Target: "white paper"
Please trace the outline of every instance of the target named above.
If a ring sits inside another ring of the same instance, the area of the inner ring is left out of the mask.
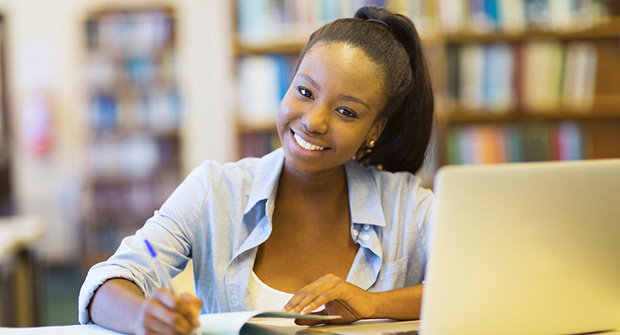
[[[262,311],[245,311],[243,312],[217,313],[213,314],[204,314],[199,316],[200,325],[200,331],[204,334],[238,334],[241,329],[250,319],[265,318],[301,319],[327,320],[339,318],[341,316],[331,316],[307,314],[303,315],[294,313]]]

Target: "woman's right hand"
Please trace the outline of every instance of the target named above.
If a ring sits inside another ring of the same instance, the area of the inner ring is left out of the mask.
[[[141,304],[135,326],[135,333],[140,335],[189,334],[200,325],[198,319],[199,314],[203,303],[201,299],[197,298],[190,294],[184,293],[179,296],[174,295],[171,291],[161,288],[154,291],[150,298],[146,300]]]

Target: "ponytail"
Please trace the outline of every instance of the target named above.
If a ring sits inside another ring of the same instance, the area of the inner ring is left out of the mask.
[[[426,151],[431,137],[434,109],[434,97],[429,73],[424,55],[420,38],[412,21],[405,16],[374,7],[362,7],[356,12],[355,17],[370,20],[377,20],[385,22],[394,38],[406,52],[408,57],[407,65],[411,68],[411,79],[402,89],[392,93],[396,97],[388,97],[386,109],[388,120],[381,136],[376,142],[375,148],[364,158],[369,165],[382,165],[384,170],[393,171],[409,171],[415,174],[422,166],[426,156]]]

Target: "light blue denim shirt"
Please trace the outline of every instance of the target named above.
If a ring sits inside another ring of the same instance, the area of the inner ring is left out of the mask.
[[[249,280],[259,245],[266,241],[272,230],[271,222],[278,183],[284,160],[283,149],[279,149],[261,158],[247,158],[234,163],[222,164],[208,160],[192,171],[173,193],[136,234],[125,238],[116,252],[110,259],[91,268],[80,291],[79,300],[79,322],[85,323],[91,322],[87,308],[96,289],[107,280],[113,278],[124,278],[135,283],[147,296],[162,283],[153,266],[144,242],[147,238],[156,251],[165,268],[173,277],[183,270],[189,259],[193,258],[196,289],[196,295],[204,301],[202,313],[210,313],[249,310],[253,310],[253,302],[248,289]],[[430,239],[436,215],[436,201],[431,191],[422,187],[420,178],[408,172],[392,173],[364,167],[352,160],[345,164],[349,193],[351,216],[351,238],[360,246],[346,281],[372,292],[391,290],[422,283]]]

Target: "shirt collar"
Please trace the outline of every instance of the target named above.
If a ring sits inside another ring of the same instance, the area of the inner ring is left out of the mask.
[[[275,199],[275,193],[283,165],[284,159],[283,149],[279,148],[261,158],[258,165],[249,196],[244,212],[246,215],[259,201],[266,200],[271,198]]]
[[[350,160],[345,165],[346,172],[349,191],[349,201],[351,209],[352,221],[355,224],[369,224],[384,227],[386,226],[384,213],[381,204],[381,197],[373,174],[371,168],[362,167],[359,163],[354,160]]]
[[[370,224],[385,227],[386,225],[379,191],[370,168],[362,167],[359,163],[354,160],[350,160],[345,165],[347,180],[349,191],[349,204],[351,208],[352,222],[355,224]],[[259,201],[271,199],[275,194],[280,175],[283,167],[284,159],[283,149],[279,148],[261,158],[258,165],[249,197],[244,213],[247,214]]]

